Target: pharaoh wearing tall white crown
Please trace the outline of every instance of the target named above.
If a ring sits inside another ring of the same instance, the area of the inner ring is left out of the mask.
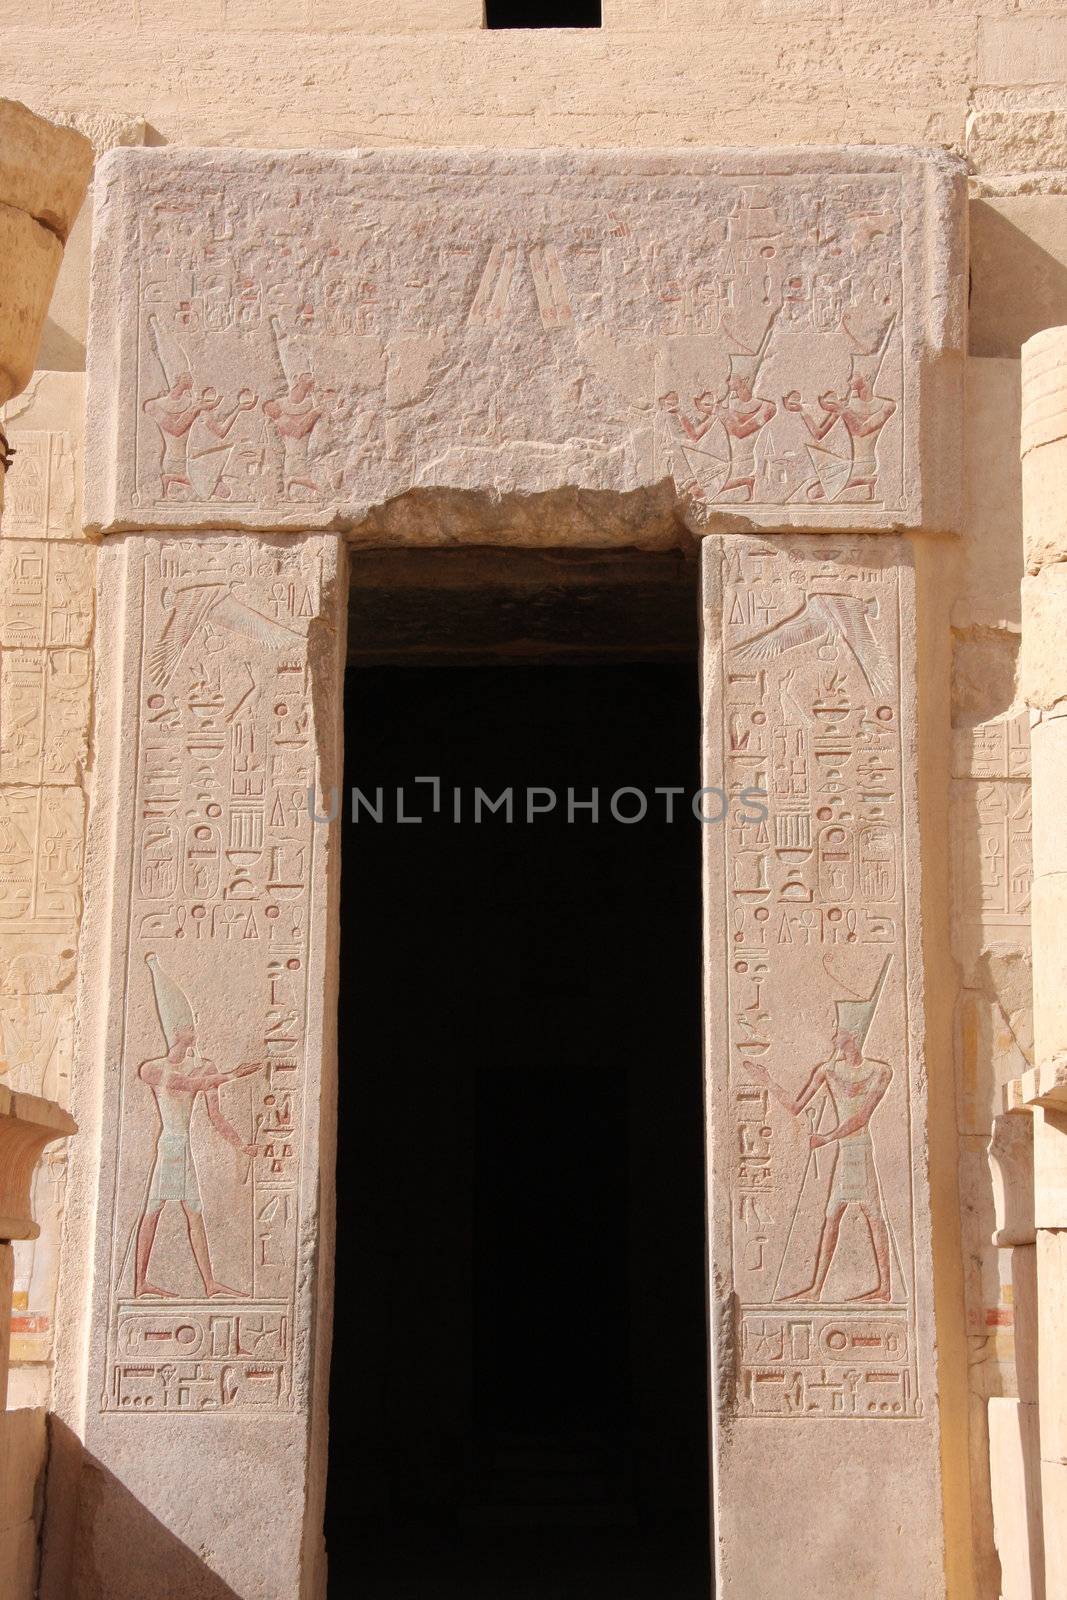
[[[723,495],[732,490],[741,490],[749,501],[753,497],[757,475],[756,444],[759,435],[776,414],[777,408],[773,401],[754,393],[770,334],[769,328],[760,349],[754,353],[730,353],[726,396],[716,404],[716,413],[726,433],[729,453],[729,473],[719,492]]]
[[[836,1153],[813,1273],[803,1288],[780,1297],[792,1301],[819,1301],[837,1249],[843,1219],[848,1206],[855,1206],[867,1223],[877,1274],[875,1286],[855,1299],[888,1304],[892,1297],[891,1237],[876,1167],[870,1122],[894,1077],[890,1064],[864,1055],[864,1047],[892,960],[887,955],[869,998],[836,999],[832,1055],[815,1066],[796,1098],[772,1079],[758,1062],[746,1060],[746,1068],[771,1091],[790,1114],[800,1118],[819,1091],[823,1089],[834,1114],[834,1124],[824,1130],[813,1123],[810,1138],[811,1153],[828,1146]]]
[[[296,334],[283,335],[278,317],[271,316],[271,328],[283,386],[278,393],[263,402],[263,411],[281,442],[283,455],[282,482],[284,499],[305,501],[319,497],[324,489],[311,458],[311,436],[324,414],[323,399],[318,395],[312,368],[312,359],[302,338]]]
[[[720,498],[737,490],[742,501],[753,500],[757,476],[756,446],[759,435],[777,413],[776,403],[755,393],[758,378],[770,341],[774,320],[768,323],[757,350],[731,351],[725,391],[721,397],[709,390],[693,398],[700,420],[693,422],[683,414],[676,394],[662,396],[660,402],[680,429],[680,454],[699,490],[699,498]],[[720,425],[726,437],[727,456],[725,460],[706,449],[694,450],[716,423]]]
[[[793,390],[782,398],[785,409],[800,414],[817,447],[840,422],[844,428],[849,442],[849,457],[842,457],[827,449],[808,448],[815,476],[807,485],[808,500],[836,500],[848,494],[852,500],[874,500],[878,469],[877,448],[880,434],[897,409],[894,399],[876,394],[876,386],[893,327],[891,319],[876,350],[852,352],[848,384],[843,395],[830,391],[819,396],[817,410]]]
[[[167,1202],[181,1203],[192,1252],[207,1298],[241,1293],[215,1278],[212,1267],[200,1188],[191,1142],[191,1118],[196,1097],[203,1093],[211,1125],[225,1140],[251,1159],[255,1148],[246,1144],[221,1111],[218,1092],[221,1085],[260,1071],[261,1062],[243,1063],[230,1071],[220,1072],[198,1049],[195,1015],[186,993],[160,965],[154,953],[145,956],[152,980],[157,1012],[167,1047],[164,1055],[141,1062],[137,1075],[152,1091],[159,1119],[155,1156],[137,1229],[133,1292],[138,1296],[170,1296],[174,1292],[148,1279],[149,1266],[160,1217]]]

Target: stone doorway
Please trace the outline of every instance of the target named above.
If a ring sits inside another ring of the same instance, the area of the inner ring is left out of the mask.
[[[787,1590],[873,1592],[885,1572],[915,1594],[942,1587],[941,1408],[934,1314],[955,1292],[933,1269],[932,1197],[927,1084],[944,1081],[937,1005],[926,1015],[926,961],[944,924],[936,819],[925,874],[920,822],[947,733],[930,631],[936,536],[959,528],[964,172],[941,153],[867,148],[762,152],[112,152],[94,248],[84,523],[99,535],[97,614],[109,630],[94,687],[97,753],[88,826],[76,1065],[84,1158],[72,1166],[63,1299],[77,1311],[62,1411],[110,1482],[92,1478],[93,1572],[123,1570],[132,1498],[217,1586],[269,1600],[316,1600],[325,1589],[321,1541],[330,1335],[340,822],[322,827],[306,800],[338,789],[344,609],[350,551],[498,545],[556,555],[700,547],[704,794],[729,796],[730,825],[702,830],[717,1586],[734,1600]],[[162,1171],[153,1075],[190,1032],[218,1073],[222,1115]],[[159,1207],[202,1206],[212,1265],[176,1229],[152,1266],[181,1283],[173,1299],[153,1295],[136,1263]],[[542,614],[508,636],[515,608],[492,601],[464,656],[567,654]],[[654,651],[657,611],[627,589],[628,650]],[[411,614],[388,629],[385,653],[442,648]],[[64,892],[77,830],[57,814],[52,851]],[[196,437],[170,427],[189,390],[199,395]],[[866,1091],[851,1116],[838,1051]],[[190,1460],[207,1473],[194,1502],[186,1494]]]
[[[353,558],[344,795],[359,787],[359,822],[343,821],[337,1269],[327,1530],[331,1594],[525,1597],[606,1593],[702,1600],[710,1593],[700,1016],[700,829],[686,805],[668,826],[656,786],[699,787],[695,564],[677,557],[468,554]],[[609,801],[625,785],[648,794],[649,814],[637,824],[614,820]],[[477,788],[494,800],[510,788],[513,810],[473,813]],[[568,806],[568,787],[580,803],[600,790],[600,816]],[[415,778],[440,778],[439,810]]]

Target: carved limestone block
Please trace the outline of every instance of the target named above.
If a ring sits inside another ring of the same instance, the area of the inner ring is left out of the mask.
[[[0,785],[0,936],[10,934],[29,941],[35,935],[57,936],[43,941],[45,947],[59,951],[74,941],[81,910],[86,798],[81,787],[61,785]]]
[[[894,1567],[893,1593],[931,1593],[928,1570],[941,1539],[926,1115],[916,762],[915,590],[908,547],[898,540],[725,537],[704,541],[704,781],[734,797],[726,817],[706,830],[706,990],[714,1335],[714,1437],[721,1592],[745,1596],[819,1591],[828,1553],[824,1484],[834,1482],[834,1521],[864,1535],[834,1542],[835,1590],[856,1594],[884,1587],[885,1563]],[[775,1462],[776,1540],[762,1539],[767,1461]],[[764,793],[761,807],[743,803],[752,789]]]
[[[313,1491],[305,1498],[313,1413],[324,1416],[326,1364],[314,1354],[330,1274],[324,1188],[332,1171],[334,975],[338,843],[334,826],[313,820],[307,796],[337,785],[344,621],[343,548],[334,536],[215,534],[108,539],[101,553],[101,604],[122,619],[121,646],[99,676],[100,754],[87,882],[101,897],[82,934],[79,1036],[100,1041],[77,1056],[78,1094],[102,1093],[101,1175],[89,1294],[87,1446],[150,1512],[206,1557],[224,1582],[265,1599],[299,1592],[303,1520],[313,1538],[323,1511]],[[222,1537],[221,1504],[234,1530],[275,1520],[285,1536],[254,1552],[243,1535]],[[181,1491],[191,1451],[201,1455],[201,1493],[193,1506]],[[293,1492],[277,1498],[282,1463]],[[243,1470],[250,1449],[263,1470]]]
[[[0,408],[0,424],[4,428],[14,457],[6,475],[4,508],[0,523],[0,539],[47,540],[81,539],[85,382],[83,373],[37,371],[21,394]]]
[[[1023,1600],[1045,1592],[1039,1483],[1041,1470],[1037,1405],[1012,1398],[993,1398],[988,1401],[989,1444],[994,1535],[1001,1568],[1001,1592],[1006,1600]]]
[[[193,527],[346,528],[431,542],[475,532],[539,540],[529,497],[570,491],[554,508],[553,534],[620,542],[742,528],[959,528],[964,187],[961,168],[942,152],[854,147],[848,150],[491,153],[479,150],[285,154],[113,150],[102,162],[90,334],[89,526],[96,528]]]

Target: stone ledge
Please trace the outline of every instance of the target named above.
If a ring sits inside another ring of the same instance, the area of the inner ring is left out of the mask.
[[[1040,1107],[1067,1112],[1067,1058],[1058,1058],[1033,1068],[1020,1076],[1001,1085],[1001,1113],[1011,1113]]]

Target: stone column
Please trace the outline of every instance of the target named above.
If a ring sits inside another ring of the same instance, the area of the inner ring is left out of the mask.
[[[1067,1304],[1067,829],[1064,825],[1064,796],[1067,791],[1067,419],[1067,328],[1050,328],[1028,340],[1022,351],[1022,468],[1026,575],[1023,581],[1022,688],[1031,710],[1034,880],[1032,914],[1036,1067],[1019,1088],[1034,1114],[1034,1218],[1037,1234],[1039,1388],[1041,1479],[1047,1593],[1054,1596],[1067,1592],[1067,1387],[1058,1353],[1064,1339],[1064,1308]]]
[[[174,1594],[255,1596],[265,1600],[320,1592],[333,1228],[338,841],[335,826],[308,802],[338,786],[345,594],[342,545],[334,535],[203,534],[112,536],[100,552],[100,625],[114,646],[97,675],[97,763],[88,855],[75,1094],[95,1126],[76,1151],[71,1190],[104,1194],[92,1238],[70,1212],[65,1240],[66,1306],[86,1309],[84,1389],[59,1392],[60,1413],[76,1427],[88,1451],[73,1504],[49,1510],[57,1538],[74,1522],[73,1578],[60,1579],[46,1550],[46,1580],[80,1600],[146,1596],[166,1567]]]
[[[9,1312],[13,1277],[12,1241],[35,1239],[40,1231],[32,1214],[31,1189],[34,1171],[39,1157],[47,1145],[76,1131],[74,1120],[57,1105],[36,1096],[14,1093],[0,1085],[0,1307],[4,1308],[0,1320],[0,1414],[4,1411],[6,1400],[8,1347],[10,1328]]]
[[[34,115],[18,102],[0,98],[0,290],[0,407],[23,389],[32,374],[40,336],[69,231],[84,198],[92,164],[92,146],[81,134],[56,126]],[[0,508],[8,453],[6,441],[0,428]]]

